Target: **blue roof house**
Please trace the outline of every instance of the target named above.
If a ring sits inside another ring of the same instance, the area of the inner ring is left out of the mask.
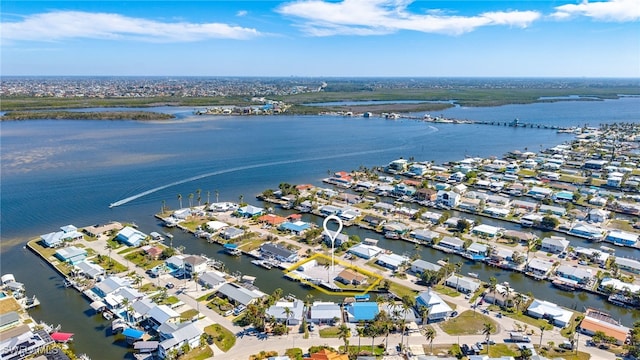
[[[347,313],[348,321],[352,323],[357,323],[361,321],[372,321],[379,312],[379,308],[377,302],[357,302],[344,306]]]
[[[264,213],[264,209],[262,208],[250,205],[249,205],[242,207],[237,210],[238,215],[242,217],[252,217],[261,215]]]
[[[283,223],[278,227],[282,230],[284,230],[292,232],[298,235],[299,235],[312,226],[308,223],[301,221],[297,221],[295,222],[285,222]]]
[[[73,246],[69,246],[58,250],[55,253],[55,257],[59,259],[64,262],[70,263],[71,265],[75,265],[85,260],[87,256],[87,250]]]
[[[128,226],[119,231],[116,237],[116,240],[127,245],[136,247],[140,245],[147,237],[147,235],[136,229]]]

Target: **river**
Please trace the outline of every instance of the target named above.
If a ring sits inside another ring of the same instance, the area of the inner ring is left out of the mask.
[[[172,208],[178,208],[177,194],[181,194],[186,205],[188,196],[202,189],[202,202],[215,200],[215,191],[219,192],[219,201],[237,201],[241,194],[246,201],[259,205],[254,196],[266,188],[276,188],[280,182],[319,184],[327,172],[383,165],[399,157],[442,162],[460,159],[466,155],[499,157],[508,151],[545,148],[572,139],[570,135],[542,129],[528,129],[478,125],[432,124],[416,121],[313,116],[233,117],[191,116],[192,108],[149,108],[148,110],[175,113],[178,119],[166,122],[43,120],[0,123],[1,163],[1,240],[2,273],[15,273],[18,281],[25,282],[28,294],[35,294],[43,304],[32,312],[34,319],[62,325],[64,330],[75,333],[75,349],[97,360],[106,358],[104,348],[110,348],[109,359],[122,358],[127,350],[112,344],[113,338],[107,336],[107,323],[90,315],[87,301],[74,291],[62,288],[62,279],[39,259],[23,248],[25,241],[68,224],[83,226],[115,220],[135,222],[143,232],[164,231],[153,216],[164,201]],[[469,119],[507,121],[517,117],[526,122],[538,121],[555,125],[568,126],[624,121],[638,121],[639,98],[624,98],[619,100],[592,102],[567,102],[466,109],[454,108],[441,112],[448,117],[462,117],[453,112],[464,112]],[[464,261],[463,272],[476,271],[484,280],[492,275],[522,291],[531,291],[537,296],[571,307],[592,306],[604,308],[629,326],[634,315],[624,309],[614,307],[592,295],[564,293],[549,287],[547,283],[533,281],[520,275],[468,263]],[[307,291],[283,279],[278,271],[262,271],[244,259],[234,259],[218,253],[218,247],[178,232],[173,244],[184,245],[189,252],[206,254],[224,259],[229,269],[258,277],[256,284],[267,293],[278,287],[299,295]],[[413,252],[413,245],[399,241],[382,240],[380,245],[398,253]],[[421,255],[424,260],[434,261],[445,256],[430,249],[423,249]],[[110,203],[158,189],[118,207],[109,209]],[[345,231],[364,237],[381,237],[353,227]]]

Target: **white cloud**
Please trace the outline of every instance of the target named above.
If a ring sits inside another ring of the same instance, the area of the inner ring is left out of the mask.
[[[2,22],[1,27],[1,35],[3,40],[14,41],[26,40],[31,41],[56,41],[75,38],[106,39],[132,39],[150,42],[190,42],[216,38],[233,39],[247,39],[262,35],[255,29],[242,27],[221,23],[162,22],[140,18],[136,18],[110,13],[95,13],[76,11],[55,11],[26,16],[21,21],[11,22]]]
[[[308,34],[314,36],[347,35],[375,35],[392,33],[403,30],[408,30],[429,33],[438,33],[456,35],[472,31],[482,26],[505,25],[524,28],[542,16],[535,11],[516,11],[490,12],[472,16],[460,16],[448,15],[440,9],[430,9],[425,14],[410,13],[407,8],[414,0],[344,0],[340,2],[327,2],[320,0],[301,0],[282,5],[276,10],[281,14],[299,18],[307,22],[297,24]]]
[[[249,12],[245,10],[241,10],[236,13],[237,18],[238,17],[243,17],[247,15],[248,13]]]
[[[601,21],[624,22],[640,20],[640,0],[615,0],[592,2],[585,0],[578,4],[568,4],[556,7],[555,8],[556,11],[551,16],[557,19],[565,19],[576,16],[582,16],[589,17]]]

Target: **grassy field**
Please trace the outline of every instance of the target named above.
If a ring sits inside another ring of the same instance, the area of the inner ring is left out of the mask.
[[[390,287],[389,292],[390,292],[401,298],[406,295],[413,296],[417,295],[418,292],[398,283],[393,281],[389,281],[390,285]]]
[[[334,327],[330,327],[324,328],[319,330],[320,337],[323,338],[336,338],[338,337],[339,329],[337,326],[332,326]]]
[[[525,315],[521,313],[516,314],[512,313],[503,312],[503,315],[525,323],[533,326],[533,328],[539,331],[540,326],[544,326],[545,330],[549,330],[553,329],[553,325],[549,324],[548,321],[541,319],[535,319],[531,317]]]
[[[439,324],[443,331],[450,335],[474,335],[481,334],[485,322],[491,322],[494,326],[493,334],[497,333],[498,324],[491,318],[480,313],[469,310],[467,310],[456,317]]]
[[[132,252],[125,255],[125,259],[131,262],[137,266],[146,269],[150,269],[154,267],[163,263],[163,260],[152,260],[147,257],[143,250]]]
[[[209,346],[203,346],[205,347],[200,347],[192,350],[188,353],[180,357],[181,360],[204,360],[213,357],[213,352]]]
[[[214,340],[215,345],[221,350],[226,352],[234,346],[236,341],[235,335],[232,332],[218,324],[215,324],[208,326],[204,329],[205,333],[212,335]]]
[[[440,284],[433,287],[434,290],[439,293],[445,295],[453,297],[456,297],[461,295],[459,292],[454,289],[451,288]]]

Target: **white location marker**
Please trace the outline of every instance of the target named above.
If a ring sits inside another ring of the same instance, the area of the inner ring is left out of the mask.
[[[323,223],[324,232],[325,232],[330,239],[331,240],[332,254],[332,270],[333,272],[334,264],[334,247],[335,241],[338,235],[341,231],[343,227],[343,225],[342,220],[338,217],[334,215],[329,215],[331,216],[326,217]],[[336,232],[332,235],[330,231],[327,226],[328,222],[330,221],[332,220],[338,223],[338,228]]]

